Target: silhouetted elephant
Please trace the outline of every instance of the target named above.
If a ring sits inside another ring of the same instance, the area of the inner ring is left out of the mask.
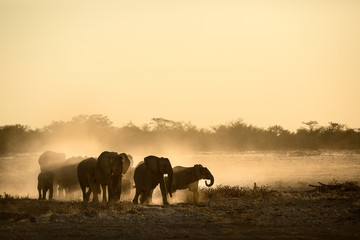
[[[66,160],[66,155],[63,153],[59,153],[51,151],[46,151],[40,155],[38,162],[40,166],[41,172],[46,171],[50,171],[53,173],[54,179],[53,183],[54,195],[55,198],[62,198],[64,197],[63,193],[64,189],[67,196],[67,198],[71,191],[75,191],[78,187],[78,183],[77,179],[76,170],[77,165],[83,158],[79,156],[77,157],[72,157]]]
[[[59,153],[51,151],[45,151],[45,152],[41,154],[38,160],[38,164],[39,162],[41,172],[46,171],[51,171],[63,165],[66,160],[66,155],[63,153]]]
[[[96,183],[95,178],[95,170],[97,163],[97,159],[93,158],[89,158],[80,162],[77,167],[77,172],[78,180],[82,191],[83,197],[83,201],[88,203],[91,192],[95,192],[93,194],[94,196],[100,194],[100,185]],[[88,188],[88,192],[86,192],[86,188]]]
[[[145,157],[144,162],[139,164],[135,169],[134,178],[135,185],[136,189],[136,193],[132,203],[137,204],[140,195],[140,202],[143,204],[149,204],[152,199],[152,193],[156,186],[160,183],[160,188],[162,195],[163,200],[163,204],[168,204],[167,197],[167,192],[166,187],[164,181],[164,174],[168,175],[169,186],[171,186],[173,178],[173,170],[170,162],[168,158],[161,158],[154,156]],[[171,188],[168,189],[171,198],[172,197]]]
[[[81,161],[85,159],[87,157],[77,156],[76,157],[74,156],[72,157],[71,157],[67,159],[66,160],[63,165],[70,165],[74,164],[78,165]]]
[[[101,153],[97,161],[97,165],[95,169],[95,178],[97,183],[100,183],[103,191],[103,201],[107,201],[106,190],[106,185],[108,188],[108,199],[117,201],[120,200],[121,193],[122,177],[127,171],[131,163],[129,158],[127,154],[123,153],[119,154],[115,152],[110,152],[104,151],[106,152]]]
[[[84,158],[80,156],[76,156],[78,157],[72,157],[67,159],[62,166],[54,170],[54,174],[56,183],[58,185],[59,197],[63,197],[63,191],[65,191],[65,196],[68,200],[70,198],[71,194],[77,191],[80,191],[78,179],[77,174],[77,167],[78,165]]]
[[[46,197],[47,191],[49,191],[49,200],[51,200],[53,196],[53,183],[54,177],[52,172],[48,171],[42,171],[44,172],[40,172],[38,176],[38,184],[37,188],[39,193],[39,200],[42,199],[44,199],[45,201]]]
[[[84,201],[88,200],[89,195],[93,192],[93,201],[98,203],[98,194],[100,193],[99,186],[101,185],[103,192],[103,201],[107,201],[107,196],[109,200],[120,200],[121,192],[122,177],[127,171],[130,165],[130,161],[128,155],[124,153],[119,154],[115,152],[106,152],[101,153],[95,164],[94,160],[82,161],[79,165],[77,170],[80,184],[83,192]],[[90,193],[85,193],[83,187],[89,187]],[[105,190],[107,186],[108,191]]]
[[[177,166],[173,168],[173,179],[171,187],[172,194],[178,190],[187,189],[193,193],[193,201],[197,204],[199,196],[198,189],[198,184],[199,180],[204,179],[210,180],[209,184],[205,180],[205,185],[210,188],[214,183],[214,178],[210,171],[205,167],[199,164],[198,164],[193,167],[187,167]],[[168,186],[169,182],[167,178],[165,178],[166,185]]]
[[[55,180],[55,187],[57,184],[58,188],[58,197],[63,199],[64,195],[64,190],[65,192],[65,198],[70,199],[71,194],[75,192],[80,190],[79,185],[77,174],[77,168],[78,164],[72,164],[70,165],[66,165],[59,168],[53,171],[55,177],[54,182]]]
[[[66,160],[66,155],[63,153],[59,153],[51,151],[46,151],[40,155],[38,161],[40,168],[41,172],[51,171],[53,174],[53,184],[52,189],[56,190],[55,191],[55,197],[57,197],[57,176],[55,172],[54,171],[63,165]]]

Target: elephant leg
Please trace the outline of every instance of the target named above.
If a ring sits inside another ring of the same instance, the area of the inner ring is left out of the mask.
[[[43,189],[43,199],[46,200],[46,195],[48,190],[46,189],[47,188]]]
[[[151,193],[152,190],[150,189],[145,189],[147,190],[143,191],[140,197],[140,202],[143,204],[149,204],[149,201]]]
[[[140,203],[142,204],[146,204],[146,193],[144,190],[140,195]]]
[[[106,185],[101,185],[103,194],[103,199],[102,200],[103,202],[107,202],[107,193],[106,189],[107,191]]]
[[[141,204],[145,204],[146,202],[145,192],[143,191],[144,192],[140,193],[140,202]]]
[[[110,180],[109,183],[109,185],[107,185],[107,193],[108,201],[112,200],[114,197],[115,190],[114,187],[112,180]]]
[[[65,192],[66,194],[66,199],[71,201],[72,200],[72,196],[70,195],[72,195],[71,188],[66,188]]]
[[[108,200],[111,201],[115,201],[115,202],[119,200],[121,192],[121,186],[119,190],[118,185],[118,181],[120,180],[114,179],[111,181],[111,185],[108,185]]]
[[[99,202],[99,198],[97,193],[93,192],[93,201],[94,203],[98,203]]]
[[[148,204],[152,204],[152,197],[154,189],[151,189],[149,193],[148,200]]]
[[[138,204],[138,198],[140,194],[140,190],[137,188],[136,187],[136,191],[133,201],[134,204]]]
[[[87,202],[88,201],[87,197],[86,188],[85,189],[82,185],[81,188],[83,198],[83,202]]]
[[[83,198],[83,202],[86,202],[87,198],[86,200],[86,187],[85,187],[82,185],[80,186],[81,188]]]
[[[88,202],[90,198],[91,192],[93,193],[93,202],[98,202],[98,194],[100,193],[100,189],[99,184],[96,183],[92,175],[87,173],[86,176],[86,181],[87,183],[82,185],[81,187],[83,195],[83,200],[84,202]],[[86,189],[88,187],[89,189],[86,193]]]
[[[89,197],[92,191],[93,195],[93,202],[94,202],[98,203],[99,201],[99,197],[97,196],[101,193],[100,186],[98,184],[95,184],[91,185],[89,190],[88,193],[87,197],[89,200]]]
[[[85,193],[85,197],[87,200],[88,202],[91,192],[93,193],[93,202],[94,202],[98,203],[99,201],[98,195],[101,193],[99,184],[94,183],[96,182],[91,182],[90,185],[89,190],[86,194],[86,188],[84,189]]]
[[[38,188],[39,198],[38,198],[40,201],[41,197],[41,188]]]
[[[59,195],[58,190],[58,185],[54,183],[53,184],[53,188],[55,191],[54,195],[57,200]]]
[[[49,200],[52,200],[53,196],[53,186],[51,185],[49,189]]]
[[[119,201],[121,196],[121,192],[122,188],[121,190],[122,183],[122,179],[121,176],[117,182],[116,189],[116,196],[115,201]]]
[[[164,205],[168,205],[169,204],[167,200],[167,194],[164,181],[162,181],[164,180],[160,181],[160,188],[162,196],[163,202]]]
[[[85,188],[85,192],[84,195],[85,193],[85,198],[88,203],[92,190],[89,188],[89,189],[86,193],[86,189]]]
[[[71,200],[71,188],[69,187],[70,188],[66,188],[65,191],[65,197],[67,200]]]
[[[58,185],[58,189],[57,187],[58,191],[58,199],[63,199],[64,197],[63,189],[62,186]]]
[[[198,187],[198,181],[197,181],[195,182],[194,182],[190,184],[189,185],[188,189],[193,193],[193,199],[194,203],[197,203],[198,201],[199,196]]]

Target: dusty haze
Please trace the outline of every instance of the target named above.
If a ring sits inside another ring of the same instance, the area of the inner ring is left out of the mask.
[[[167,157],[171,160],[172,167],[179,166],[192,166],[199,163],[208,168],[214,176],[215,180],[214,186],[219,185],[225,185],[247,187],[252,187],[255,181],[258,186],[268,186],[272,188],[280,190],[293,189],[309,189],[308,184],[315,184],[319,181],[326,183],[331,182],[335,180],[340,182],[349,181],[360,181],[360,154],[357,152],[337,152],[333,151],[329,152],[308,151],[270,152],[255,152],[229,153],[194,153],[178,154],[164,153],[157,155]],[[37,198],[37,176],[40,171],[38,163],[38,158],[41,153],[34,154],[18,154],[0,158],[0,192],[20,196],[28,196],[32,198]],[[143,159],[146,155],[129,152],[134,158],[134,166]],[[67,153],[67,158],[80,154],[83,156],[92,156],[88,153]],[[129,200],[133,198],[134,192],[127,196],[122,195],[122,200]],[[80,199],[81,195],[80,192],[73,196],[72,200]],[[184,201],[179,192],[177,198],[178,201]],[[200,187],[205,187],[204,180],[200,180]]]

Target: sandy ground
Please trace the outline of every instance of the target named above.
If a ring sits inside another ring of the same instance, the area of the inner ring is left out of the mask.
[[[155,205],[134,205],[128,201],[117,203],[103,203],[96,205],[76,202],[40,201],[33,199],[24,199],[4,198],[0,199],[0,239],[360,239],[360,192],[343,193],[323,193],[313,192],[291,192],[279,194],[275,197],[260,199],[245,199],[239,198],[207,200],[197,204],[187,203],[178,203],[167,206]]]

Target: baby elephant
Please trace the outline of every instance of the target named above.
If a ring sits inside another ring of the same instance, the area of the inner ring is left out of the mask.
[[[38,184],[39,200],[42,199],[46,200],[46,194],[49,189],[49,200],[51,200],[53,196],[53,185],[54,177],[53,173],[49,171],[44,171],[46,172],[41,172],[38,176]]]
[[[177,190],[187,189],[193,193],[193,201],[197,204],[199,196],[198,187],[198,183],[200,179],[210,180],[210,184],[205,181],[205,185],[210,188],[214,183],[214,178],[210,171],[205,167],[199,164],[192,167],[187,167],[177,166],[173,168],[173,180],[171,188],[170,187],[168,182],[165,177],[165,183],[168,189],[171,189],[171,193]]]

